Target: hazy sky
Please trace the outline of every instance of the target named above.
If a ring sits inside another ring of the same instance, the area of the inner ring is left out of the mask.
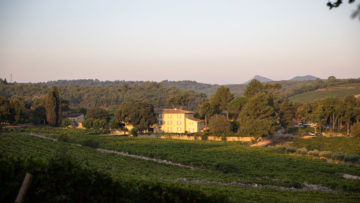
[[[65,79],[81,79],[96,78],[102,80],[195,80],[200,82],[226,84],[233,83],[242,83],[258,74],[275,80],[288,79],[297,75],[311,74],[323,78],[333,75],[339,78],[360,77],[360,21],[349,18],[357,4],[345,4],[339,8],[330,11],[326,6],[327,0],[259,0],[255,1],[245,0],[122,0],[105,1],[55,0],[34,1],[30,0],[0,0],[0,77],[9,79],[11,72],[16,82],[32,82]]]

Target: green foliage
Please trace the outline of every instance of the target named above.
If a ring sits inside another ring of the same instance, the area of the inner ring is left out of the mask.
[[[352,137],[314,137],[310,139],[294,138],[294,142],[290,145],[297,148],[302,148],[302,147],[306,148],[310,150],[329,151],[334,152],[342,152],[346,154],[360,154],[360,138]]]
[[[62,126],[65,127],[66,127],[72,124],[71,120],[67,119],[63,119],[62,122]]]
[[[171,105],[174,109],[175,108],[177,107],[183,109],[181,108],[187,107],[188,107],[188,106],[190,99],[189,95],[184,92],[181,93],[171,97],[167,100],[167,103]]]
[[[0,125],[1,125],[5,122],[11,122],[13,119],[13,110],[11,106],[9,101],[5,98],[4,97],[0,97]]]
[[[218,113],[222,111],[224,111],[228,112],[228,103],[233,99],[233,95],[231,93],[229,88],[224,86],[220,86],[215,93],[211,99],[210,103],[212,108],[214,112]]]
[[[322,86],[323,89],[315,90],[319,88],[321,87],[319,87],[314,89],[314,90],[308,91],[290,96],[289,99],[294,102],[311,102],[317,99],[322,99],[328,97],[332,97],[343,98],[348,95],[353,95],[360,94],[360,83],[351,84],[345,84],[341,83],[332,87]]]
[[[258,200],[267,201],[275,196],[277,201],[302,201],[307,200],[311,201],[320,200],[344,201],[353,200],[359,197],[360,186],[356,181],[344,179],[337,174],[341,173],[359,175],[357,168],[343,165],[328,164],[320,160],[313,160],[286,154],[267,148],[253,148],[237,143],[228,143],[205,141],[188,141],[142,138],[134,138],[107,136],[84,135],[85,130],[72,129],[68,130],[62,129],[51,129],[55,132],[48,131],[48,133],[68,132],[75,142],[89,138],[93,138],[100,142],[103,148],[169,160],[198,167],[206,170],[194,170],[186,168],[166,165],[148,161],[119,156],[112,154],[102,153],[92,149],[70,145],[65,143],[54,142],[26,135],[13,135],[5,134],[0,137],[0,155],[13,155],[17,157],[33,157],[50,159],[60,146],[65,145],[68,151],[74,158],[77,164],[84,164],[86,169],[104,172],[110,175],[112,180],[121,182],[126,187],[115,197],[121,197],[124,193],[129,195],[128,200],[135,201],[134,196],[141,194],[143,199],[154,197],[149,195],[161,196],[170,193],[167,189],[162,188],[161,192],[148,191],[155,183],[168,188],[177,188],[173,195],[178,196],[179,190],[190,191],[195,190],[195,194],[202,194],[216,201],[240,201],[244,199],[258,201]],[[304,191],[296,192],[285,192],[277,190],[258,188],[254,189],[241,187],[216,185],[212,186],[203,184],[202,180],[206,182],[217,181],[223,183],[239,182],[250,184],[276,185],[288,187],[302,187],[302,183],[319,184],[334,189],[337,193],[308,192]],[[105,186],[83,184],[80,180],[76,179],[77,183],[87,188],[91,187],[98,192],[101,187],[101,195],[109,201],[108,195],[113,197]],[[75,189],[77,196],[81,188],[75,188],[64,180],[59,182],[65,185],[57,185],[58,191],[54,197],[69,194],[62,192],[62,186],[70,190]],[[197,184],[191,183],[170,182],[165,180],[183,180],[185,176],[190,181],[194,180]],[[23,173],[20,175],[14,190],[16,194],[23,178]],[[17,174],[13,167],[0,167],[1,171],[9,168],[10,174]],[[8,194],[9,188],[8,182],[4,182],[5,186],[1,194]],[[57,166],[57,170],[62,169],[58,173],[66,171],[68,167],[61,167]],[[143,191],[138,184],[146,185]],[[135,183],[134,190],[138,193],[130,193]],[[226,196],[226,200],[216,198]],[[87,173],[84,177],[93,177]],[[353,193],[346,193],[342,191],[353,191]],[[38,174],[47,175],[44,171]],[[44,131],[50,128],[39,129]]]
[[[262,83],[255,79],[254,79],[250,81],[246,87],[243,94],[247,97],[250,98],[254,96],[263,91],[264,91],[264,87]]]
[[[317,149],[310,151],[307,153],[312,156],[319,156],[319,150],[315,150]]]
[[[231,124],[224,116],[218,115],[214,115],[214,116],[210,118],[209,123],[209,129],[211,134],[215,136],[226,136],[230,134],[231,130]]]
[[[76,107],[83,107],[90,108],[94,107],[111,108],[115,108],[122,104],[124,101],[137,99],[145,101],[153,105],[157,108],[162,108],[169,107],[166,101],[170,98],[180,94],[186,94],[189,98],[188,109],[194,110],[206,96],[205,94],[187,90],[182,90],[175,88],[164,88],[161,83],[151,82],[130,82],[118,81],[102,84],[104,83],[88,80],[80,81],[66,81],[50,82],[46,84],[36,83],[19,83],[7,85],[0,85],[0,95],[9,98],[15,95],[25,97],[27,101],[31,101],[46,94],[52,85],[59,84],[58,89],[62,99],[69,101],[69,106],[73,108]]]
[[[46,97],[45,101],[46,119],[49,125],[56,126],[60,125],[61,119],[61,107],[60,98],[58,90],[56,86],[55,86],[51,88]]]
[[[307,153],[307,149],[305,148],[299,148],[301,149],[297,149],[296,152],[297,153],[301,155],[306,155]]]
[[[86,118],[98,119],[105,120],[109,120],[109,116],[108,112],[104,109],[97,107],[93,108],[89,108],[87,111]]]
[[[136,128],[132,128],[130,132],[131,135],[135,137],[139,136],[138,135],[138,129]]]
[[[345,154],[341,152],[336,152],[338,153],[333,153],[331,157],[332,159],[340,161],[344,160]]]
[[[97,119],[89,118],[85,120],[82,123],[83,127],[87,128],[88,129],[92,128],[97,129],[103,129],[105,128],[107,123],[105,119]]]
[[[329,151],[321,151],[319,154],[320,157],[331,158],[332,158],[332,153]]]
[[[14,200],[19,187],[20,187],[23,177],[27,171],[31,171],[33,177],[30,188],[26,196],[26,201],[31,202],[147,202],[151,200],[155,202],[174,202],[178,201],[183,202],[187,201],[196,202],[200,201],[211,202],[222,202],[226,201],[225,196],[204,194],[196,189],[184,189],[174,185],[166,184],[155,182],[147,182],[132,180],[115,180],[107,174],[87,167],[77,163],[74,159],[67,155],[54,157],[45,162],[31,159],[29,160],[18,159],[11,157],[7,157],[0,155],[0,165],[2,192],[0,198],[1,202],[10,202]]]
[[[273,133],[277,126],[277,121],[275,112],[273,107],[268,104],[268,97],[264,93],[260,93],[255,96],[251,98],[247,104],[244,107],[239,116],[238,120],[240,125],[238,133],[245,136],[252,136],[256,137],[267,136]]]
[[[115,114],[115,118],[119,121],[131,124],[140,131],[142,131],[150,128],[153,124],[157,123],[157,117],[154,111],[154,106],[146,102],[138,100],[132,100],[123,103]]]
[[[87,138],[89,139],[85,139],[84,142],[83,140],[81,144],[84,146],[90,147],[93,148],[98,148],[99,146],[99,142],[96,140],[91,138]]]
[[[281,104],[280,109],[280,122],[281,126],[285,129],[288,130],[288,127],[293,123],[292,120],[295,117],[293,107],[292,109],[292,105],[289,101],[287,97],[286,97],[283,103]]]
[[[88,129],[92,128],[93,126],[94,119],[90,118],[89,119],[85,119],[82,123],[83,127],[87,128]]]
[[[235,98],[228,103],[228,109],[231,117],[236,119],[241,111],[242,109],[248,101],[248,98],[246,97],[240,96]]]
[[[351,129],[351,136],[355,137],[360,138],[360,122],[358,122],[354,124]]]
[[[122,129],[124,125],[122,123],[115,119],[112,119],[109,123],[109,127],[112,129]]]
[[[354,163],[359,161],[360,159],[360,155],[356,154],[351,154],[349,155],[345,155],[344,157],[344,161],[346,162],[350,162]]]

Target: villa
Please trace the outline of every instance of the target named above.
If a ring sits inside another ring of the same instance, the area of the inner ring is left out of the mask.
[[[177,109],[163,109],[158,112],[158,124],[156,128],[155,127],[155,132],[174,133],[192,133],[199,132],[204,129],[204,121],[199,119],[194,118],[194,112],[185,110]]]

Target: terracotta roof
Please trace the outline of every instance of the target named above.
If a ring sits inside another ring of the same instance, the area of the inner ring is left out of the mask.
[[[195,118],[187,118],[185,119],[189,119],[193,121],[200,122],[204,122],[204,120],[202,120]]]
[[[170,114],[191,114],[195,113],[193,111],[189,111],[180,109],[162,109],[157,113]]]

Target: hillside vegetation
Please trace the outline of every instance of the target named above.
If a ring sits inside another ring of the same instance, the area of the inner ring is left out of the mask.
[[[322,88],[315,90],[299,94],[289,97],[290,100],[296,102],[310,102],[317,99],[321,99],[327,97],[335,97],[342,98],[348,95],[356,95],[360,94],[360,83],[355,83],[353,84],[344,84],[346,85],[341,84],[336,86],[331,86],[326,88]]]
[[[143,100],[148,102],[158,108],[170,107],[168,103],[168,99],[177,95],[186,95],[190,99],[186,108],[194,110],[197,106],[206,96],[205,94],[196,92],[189,90],[182,90],[175,88],[164,88],[160,83],[147,82],[139,84],[127,84],[94,86],[86,85],[81,86],[73,85],[63,85],[57,86],[62,99],[69,101],[71,107],[96,107],[113,108],[121,105],[125,100]],[[20,84],[13,83],[9,84],[0,84],[0,96],[8,98],[15,96],[23,97],[25,101],[33,101],[46,95],[53,83],[45,84],[36,84],[28,83]]]

